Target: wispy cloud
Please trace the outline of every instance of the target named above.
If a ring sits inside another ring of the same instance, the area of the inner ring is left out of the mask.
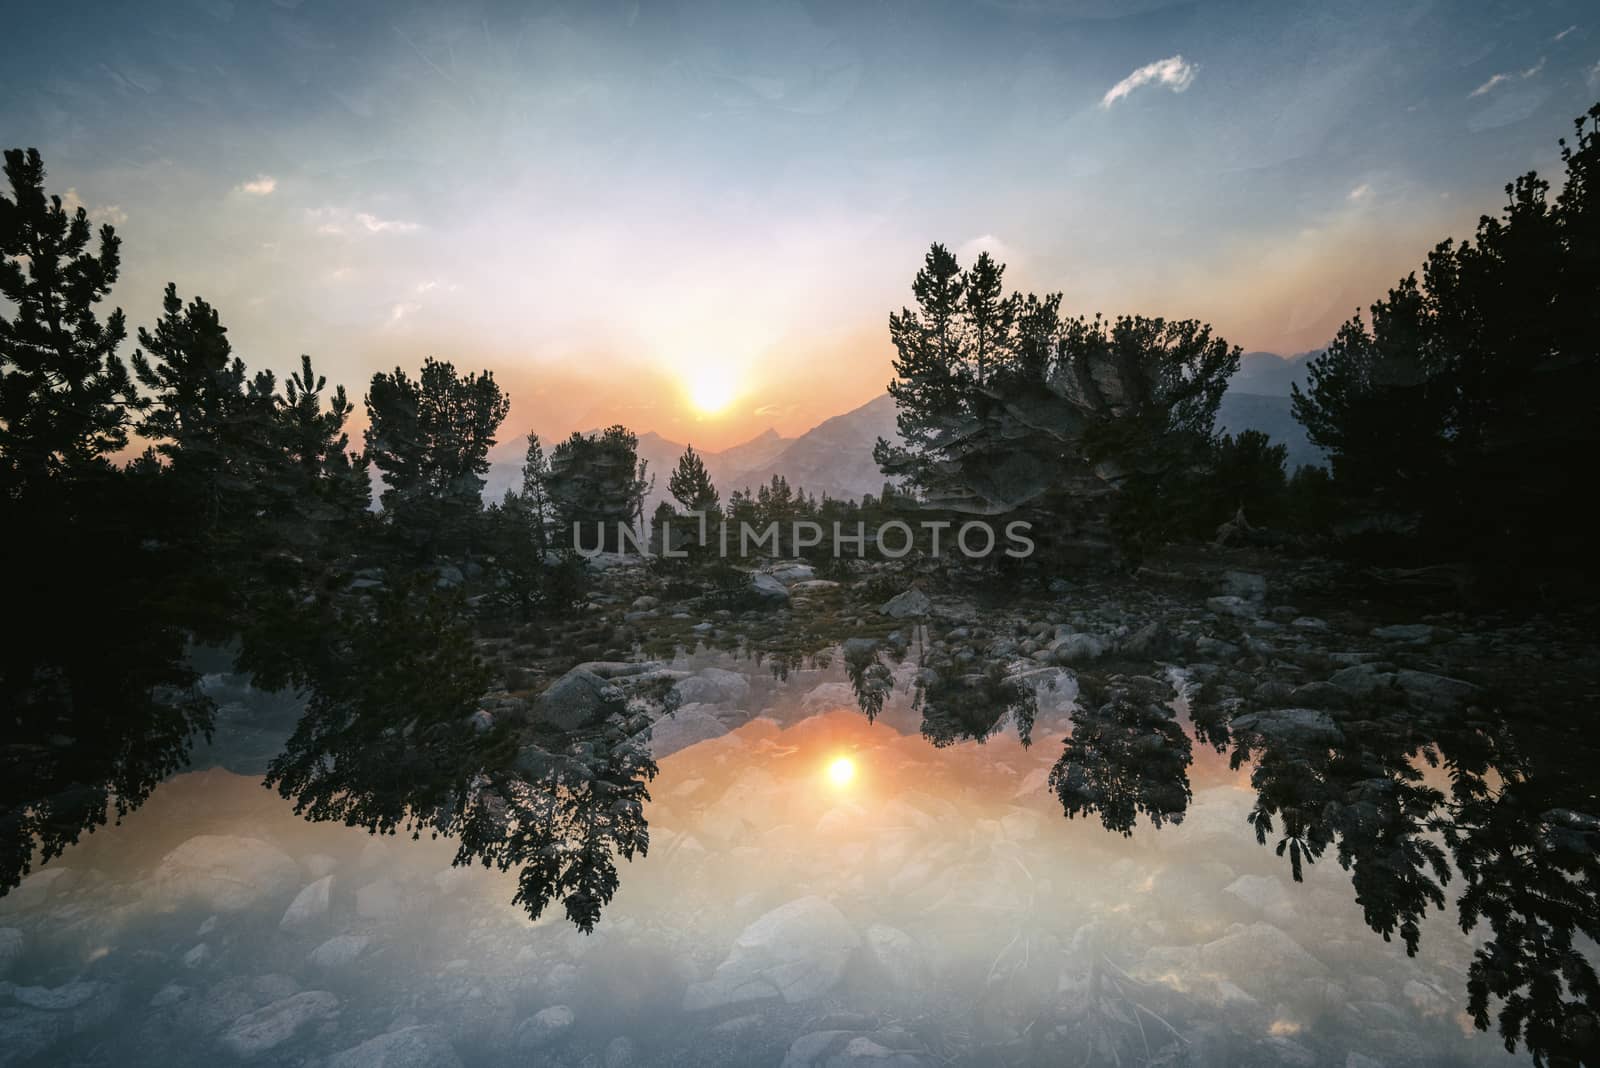
[[[1535,64],[1519,72],[1512,73],[1506,72],[1496,73],[1469,94],[1469,98],[1482,96],[1515,78],[1527,79],[1535,77],[1543,71],[1546,63],[1545,57],[1540,57]]]
[[[1554,42],[1558,42],[1578,30],[1578,26],[1575,24],[1569,26],[1553,36],[1551,39]]]
[[[245,182],[237,187],[238,191],[249,195],[265,197],[273,193],[277,185],[276,178],[263,174],[251,180]]]
[[[371,233],[410,233],[420,229],[419,224],[405,220],[383,219],[369,213],[358,213],[354,218],[365,230]]]
[[[338,236],[353,233],[383,234],[388,233],[412,233],[421,229],[420,224],[408,220],[383,218],[369,212],[350,213],[346,208],[322,207],[306,210],[307,218],[315,224],[316,233],[328,236]]]
[[[1359,201],[1370,197],[1372,191],[1369,183],[1362,183],[1350,191],[1346,198],[1351,201]]]
[[[1153,84],[1166,87],[1177,93],[1184,92],[1193,82],[1198,68],[1195,64],[1187,62],[1180,54],[1148,64],[1134,71],[1107,91],[1101,101],[1101,108],[1107,108],[1142,87]]]
[[[1510,76],[1503,73],[1496,73],[1472,91],[1468,96],[1475,97],[1485,95],[1509,80]]]

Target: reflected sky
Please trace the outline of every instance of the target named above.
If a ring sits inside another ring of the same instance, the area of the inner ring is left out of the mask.
[[[747,674],[751,720],[727,733],[662,755],[647,807],[651,852],[621,868],[622,884],[593,936],[581,935],[554,909],[535,922],[511,903],[517,874],[452,868],[453,843],[386,838],[300,819],[256,778],[213,769],[175,777],[120,826],[96,833],[0,903],[0,923],[24,932],[11,981],[58,992],[67,983],[97,983],[84,1005],[65,1011],[77,1032],[53,1045],[55,1063],[101,1063],[115,1047],[120,1063],[206,1063],[238,1040],[234,1017],[323,991],[338,999],[337,1015],[315,1016],[272,1047],[281,1055],[329,1054],[413,1026],[445,1038],[466,1063],[497,1064],[532,1054],[577,1060],[628,1040],[646,1063],[778,1063],[792,1042],[829,1024],[960,1063],[1044,1063],[1095,1048],[1138,1062],[1152,1029],[1193,1064],[1340,1063],[1350,1050],[1399,1061],[1442,1056],[1451,1063],[1518,1063],[1462,1012],[1467,969],[1486,932],[1461,933],[1448,912],[1427,915],[1418,956],[1373,934],[1337,863],[1309,864],[1300,884],[1250,830],[1255,767],[1198,744],[1186,773],[1193,795],[1180,821],[1155,830],[1142,819],[1126,837],[1091,817],[1065,821],[1047,784],[1077,702],[1044,695],[1030,748],[1006,730],[981,744],[930,745],[903,686],[870,724],[855,706],[840,665],[791,671],[781,683],[759,664],[717,659]],[[821,991],[788,1001],[767,983],[794,964]],[[798,909],[826,910],[751,950],[753,936]],[[574,1019],[547,1041],[529,1021],[561,1005]],[[845,948],[833,958],[815,948],[835,931]],[[829,773],[842,757],[854,764],[847,782]],[[18,1002],[18,1017],[50,1012]]]

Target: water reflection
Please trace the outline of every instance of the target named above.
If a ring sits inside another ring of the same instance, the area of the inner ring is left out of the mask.
[[[335,1053],[395,1033],[475,1062],[572,1062],[630,1048],[641,1063],[778,1063],[798,1041],[820,1065],[861,1039],[894,1063],[1329,1063],[1356,1056],[1486,1063],[1502,1055],[1474,1026],[1497,1028],[1557,1063],[1581,1063],[1593,1047],[1596,807],[1586,775],[1592,745],[1571,720],[1380,686],[1365,693],[1242,691],[1225,676],[1113,658],[1076,673],[1016,658],[1011,636],[938,625],[773,663],[700,654],[664,664],[590,664],[579,677],[596,704],[572,723],[556,722],[567,704],[532,702],[525,715],[450,722],[426,737],[332,732],[304,717],[272,770],[284,803],[249,778],[215,771],[176,777],[115,832],[95,836],[0,900],[6,962],[10,1061],[127,1062]],[[589,939],[543,914],[557,900],[577,927],[597,926]],[[139,1034],[134,1058],[113,1036],[130,1027]],[[363,830],[421,832],[407,843]]]

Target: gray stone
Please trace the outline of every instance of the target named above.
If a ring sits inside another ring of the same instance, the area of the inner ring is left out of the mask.
[[[310,1024],[327,1019],[337,1013],[339,1000],[334,994],[324,991],[305,991],[280,1000],[238,1018],[219,1036],[219,1043],[237,1057],[249,1059],[273,1049],[292,1039]]]
[[[411,1026],[380,1035],[334,1055],[327,1062],[327,1068],[461,1068],[462,1063],[449,1042],[435,1028],[424,1026]]]
[[[247,910],[261,902],[289,893],[300,879],[299,867],[286,853],[265,841],[249,837],[201,835],[189,839],[167,854],[150,880],[150,890],[169,904],[197,901],[221,913]]]
[[[900,593],[883,604],[879,610],[882,614],[898,619],[923,617],[928,615],[931,609],[931,602],[925,593],[920,590],[913,588]]]
[[[735,705],[747,699],[750,692],[750,684],[743,674],[724,669],[712,667],[678,681],[673,685],[681,704]]]
[[[902,930],[885,925],[877,924],[866,928],[865,940],[872,958],[894,989],[912,991],[920,989],[927,983],[929,971],[925,953],[917,942]]]
[[[738,936],[727,959],[720,965],[710,979],[690,985],[683,1000],[686,1012],[710,1009],[749,1000],[779,997],[790,1003],[803,1002],[826,993],[838,982],[850,957],[862,941],[838,908],[819,896],[811,896],[792,901],[759,917]]]
[[[1328,680],[1331,684],[1357,696],[1366,696],[1390,685],[1394,677],[1387,673],[1379,672],[1373,665],[1362,663],[1346,667],[1333,674]]]
[[[748,587],[749,593],[769,607],[777,607],[787,603],[790,598],[789,590],[781,581],[769,574],[761,572],[753,572],[750,577]]]
[[[1110,649],[1109,643],[1104,639],[1096,635],[1085,633],[1075,633],[1056,640],[1052,653],[1053,659],[1059,664],[1070,664],[1088,662],[1104,656]]]
[[[1177,644],[1171,632],[1161,620],[1154,620],[1135,631],[1122,641],[1121,650],[1126,656],[1154,659],[1172,655]]]
[[[300,891],[286,910],[280,922],[280,928],[284,930],[299,930],[325,917],[329,909],[333,875],[327,875],[309,884]]]
[[[623,1036],[617,1036],[610,1041],[605,1049],[603,1061],[604,1068],[630,1068],[637,1063],[637,1052],[634,1043],[629,1039]]]
[[[541,1010],[523,1022],[517,1029],[513,1040],[518,1049],[533,1050],[552,1044],[572,1028],[575,1022],[575,1014],[569,1006],[557,1005]]]
[[[1335,745],[1343,738],[1342,732],[1327,712],[1309,708],[1285,708],[1244,714],[1233,718],[1232,726],[1235,731],[1259,734],[1269,738],[1300,745]]]
[[[346,967],[360,957],[370,942],[370,937],[365,935],[343,934],[328,939],[313,950],[308,958],[309,963],[316,967],[330,970]]]
[[[1480,692],[1478,686],[1465,681],[1426,672],[1411,670],[1400,670],[1394,677],[1399,688],[1415,701],[1439,710],[1449,710],[1466,703],[1474,698]]]
[[[612,714],[622,712],[626,702],[623,692],[596,673],[583,667],[576,667],[554,682],[533,702],[532,713],[537,719],[565,730],[574,730],[600,722]]]
[[[1219,615],[1250,619],[1259,615],[1260,605],[1256,602],[1234,595],[1209,597],[1206,602],[1207,608]]]

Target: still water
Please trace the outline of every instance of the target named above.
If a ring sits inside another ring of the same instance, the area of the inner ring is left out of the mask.
[[[657,730],[660,773],[651,786],[649,856],[620,866],[621,885],[592,936],[576,931],[555,907],[535,922],[512,902],[516,874],[451,867],[454,845],[306,822],[249,765],[262,737],[241,728],[236,750],[223,738],[122,823],[93,834],[1,901],[0,1064],[610,1065],[1265,1064],[1526,1064],[1464,1016],[1466,971],[1481,937],[1461,933],[1451,912],[1430,912],[1416,957],[1368,928],[1346,872],[1330,857],[1306,868],[1303,883],[1250,830],[1250,770],[1201,745],[1188,772],[1194,796],[1181,823],[1119,835],[1092,819],[1067,820],[1045,781],[1067,729],[1070,691],[1043,699],[1030,748],[1009,733],[937,749],[918,733],[919,717],[899,695],[868,724],[838,669],[794,671],[781,683],[759,666],[719,659],[708,703]]]

